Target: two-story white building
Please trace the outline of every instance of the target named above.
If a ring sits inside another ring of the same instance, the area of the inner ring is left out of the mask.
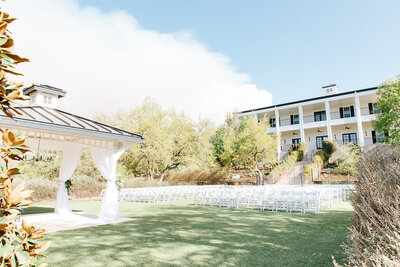
[[[238,113],[238,117],[253,116],[258,120],[266,116],[269,120],[270,127],[269,132],[277,134],[278,138],[277,151],[279,158],[286,154],[293,146],[301,142],[308,142],[308,151],[313,151],[322,148],[322,141],[327,138],[336,142],[340,145],[351,143],[359,145],[360,147],[369,146],[375,143],[383,141],[383,134],[374,130],[373,125],[373,121],[379,111],[375,107],[377,100],[377,87],[363,89],[340,93],[338,91],[338,87],[334,84],[323,87],[323,96],[270,106],[256,109],[243,111]]]

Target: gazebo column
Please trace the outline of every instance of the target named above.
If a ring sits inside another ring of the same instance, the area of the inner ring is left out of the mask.
[[[118,191],[115,183],[116,179],[116,168],[117,162],[120,157],[125,150],[132,145],[123,145],[116,148],[110,148],[110,149],[95,147],[91,147],[92,156],[95,163],[100,172],[107,181],[107,187],[103,196],[101,210],[99,216],[100,221],[108,222],[115,221],[118,217]]]
[[[72,212],[71,206],[68,197],[68,193],[65,184],[66,181],[70,179],[74,172],[78,164],[81,155],[82,145],[74,143],[65,143],[63,150],[63,154],[60,168],[59,179],[60,184],[58,189],[57,196],[55,212],[61,214],[68,214]]]

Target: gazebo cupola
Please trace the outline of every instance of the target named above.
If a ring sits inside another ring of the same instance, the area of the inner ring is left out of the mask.
[[[66,91],[58,88],[42,84],[32,84],[32,85],[28,87],[23,89],[23,94],[30,97],[30,105],[35,106],[35,105],[53,108],[58,108],[58,100],[66,95]]]

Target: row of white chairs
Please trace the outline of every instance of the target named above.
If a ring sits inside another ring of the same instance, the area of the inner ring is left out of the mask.
[[[195,200],[195,205],[224,207],[247,208],[255,209],[293,212],[291,211],[306,212],[312,212],[317,213],[323,208],[329,208],[335,203],[346,200],[350,198],[350,192],[354,189],[350,186],[346,185],[340,185],[338,186],[306,186],[302,187],[284,186],[270,186],[262,187],[225,189],[215,190],[209,190],[200,194]]]
[[[163,201],[167,201],[187,199],[194,199],[202,191],[208,190],[211,186],[168,186],[166,187],[158,187],[136,188],[125,188],[120,190],[119,195],[119,199],[129,201],[138,202],[157,203]],[[222,186],[213,186],[211,187],[217,188]]]
[[[194,199],[196,205],[205,206],[244,208],[290,212],[294,211],[301,212],[312,212],[317,213],[324,208],[330,208],[332,204],[349,199],[351,191],[355,188],[351,185],[308,185],[303,187],[295,185],[277,185],[255,186],[245,186],[241,187],[217,185],[205,186],[189,186],[182,186],[150,187],[144,188],[125,188],[120,190],[118,199],[123,200],[136,202],[157,203],[162,201],[166,201],[186,199]]]

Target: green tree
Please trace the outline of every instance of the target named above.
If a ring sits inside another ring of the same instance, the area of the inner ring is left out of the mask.
[[[215,135],[211,137],[210,142],[212,144],[213,154],[216,162],[220,167],[224,167],[224,163],[222,157],[225,151],[224,147],[224,143],[223,139],[226,133],[227,129],[225,125],[219,127],[218,128],[215,133]]]
[[[276,139],[274,135],[268,133],[267,119],[265,118],[258,123],[253,116],[244,118],[241,123],[238,134],[238,146],[237,155],[235,159],[237,166],[256,171],[259,176],[259,184],[262,180],[262,174],[259,168],[261,164],[271,165],[277,161],[276,152]]]
[[[377,108],[382,112],[377,117],[377,119],[374,124],[375,129],[383,133],[389,133],[385,135],[385,142],[396,144],[400,144],[400,74],[396,78],[388,80],[379,86]]]
[[[144,174],[149,175],[152,180],[158,174],[161,182],[167,172],[176,169],[187,170],[211,168],[213,163],[211,145],[209,141],[214,129],[209,121],[203,120],[198,123],[194,123],[189,117],[182,112],[177,114],[175,111],[164,111],[159,104],[149,98],[139,107],[129,112],[121,111],[110,118],[102,114],[97,115],[97,119],[110,123],[121,128],[141,134],[145,137],[143,144],[131,148],[122,156],[120,162],[128,172],[136,174]]]
[[[258,182],[262,182],[262,174],[259,168],[260,165],[270,165],[276,163],[277,158],[276,153],[276,136],[268,133],[268,128],[267,118],[262,119],[261,121],[257,122],[254,117],[250,116],[242,119],[238,127],[233,123],[225,125],[224,130],[220,130],[220,135],[222,135],[222,141],[214,142],[214,154],[216,149],[216,144],[220,152],[219,160],[225,168],[247,169],[252,170],[258,173]],[[221,143],[223,144],[221,148]]]

